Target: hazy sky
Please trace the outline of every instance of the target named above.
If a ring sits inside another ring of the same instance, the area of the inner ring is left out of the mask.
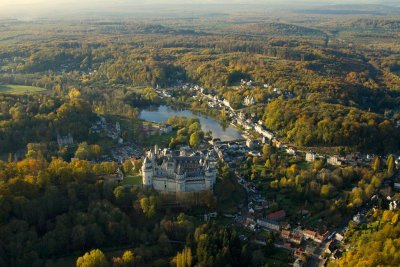
[[[285,4],[291,7],[298,3],[320,5],[339,3],[357,3],[361,4],[374,3],[384,4],[389,2],[396,3],[396,0],[0,0],[0,16],[13,16],[30,17],[51,15],[53,17],[63,14],[92,12],[123,11],[132,10],[139,6],[145,6],[155,8],[162,5],[164,6],[182,4],[188,5],[195,4],[209,5],[211,7],[216,4],[264,4],[267,6],[274,4]]]

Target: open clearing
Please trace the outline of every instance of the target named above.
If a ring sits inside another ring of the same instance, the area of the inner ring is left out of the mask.
[[[46,89],[38,87],[30,86],[18,85],[4,84],[0,84],[0,94],[6,93],[7,94],[15,94],[19,95],[22,94],[27,94],[41,92],[46,90]]]

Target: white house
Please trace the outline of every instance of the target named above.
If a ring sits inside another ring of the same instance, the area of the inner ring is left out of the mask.
[[[316,154],[312,152],[307,152],[306,155],[305,159],[307,162],[311,162],[315,161],[316,157]]]

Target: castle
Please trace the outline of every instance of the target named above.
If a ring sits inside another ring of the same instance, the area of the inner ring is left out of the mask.
[[[57,142],[59,146],[60,147],[70,145],[74,143],[74,141],[72,135],[70,133],[66,136],[60,136],[58,133],[57,138]]]
[[[208,154],[196,153],[197,154],[187,156],[184,151],[181,151],[180,155],[175,155],[171,150],[167,149],[161,150],[156,146],[154,150],[151,150],[146,153],[141,170],[143,186],[152,187],[156,190],[162,192],[197,192],[207,190],[213,190],[213,187],[216,181],[216,173],[215,160],[209,158]]]

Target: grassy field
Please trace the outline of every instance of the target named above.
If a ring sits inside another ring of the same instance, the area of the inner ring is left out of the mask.
[[[43,91],[47,90],[46,89],[38,87],[30,86],[18,85],[4,84],[0,84],[0,94],[4,93],[11,94],[18,94],[16,95],[24,94],[35,93]]]
[[[138,175],[134,176],[126,176],[121,183],[123,185],[138,185],[142,184],[142,179],[141,175]]]

